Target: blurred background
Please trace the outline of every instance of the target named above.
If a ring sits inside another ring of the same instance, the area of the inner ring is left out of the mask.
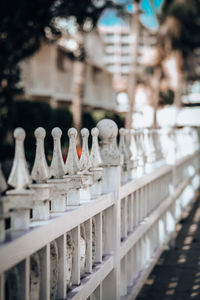
[[[14,128],[21,126],[26,130],[27,136],[25,141],[26,157],[31,164],[34,160],[35,146],[34,129],[39,126],[43,126],[47,130],[46,145],[46,152],[50,160],[52,152],[52,142],[51,131],[53,127],[58,126],[63,130],[62,147],[65,158],[68,144],[67,135],[67,129],[73,126],[79,130],[84,126],[91,130],[101,118],[112,118],[120,127],[133,128],[175,126],[200,126],[200,0],[194,0],[42,0],[27,1],[23,0],[2,0],[0,4],[0,157],[5,172],[13,156],[14,146],[12,133]]]

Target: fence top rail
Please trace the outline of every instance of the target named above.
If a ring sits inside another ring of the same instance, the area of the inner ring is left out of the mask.
[[[146,174],[140,178],[136,179],[134,179],[128,182],[120,187],[120,196],[119,194],[120,199],[121,199],[136,191],[146,185],[152,182],[158,178],[172,171],[172,166],[168,165],[164,165],[157,169],[153,172],[149,174]]]
[[[4,243],[0,243],[0,258],[1,256],[0,273],[1,273],[15,265],[27,257],[31,255],[45,246],[52,241],[58,238],[62,235],[68,232],[77,226],[83,223],[87,220],[91,218],[110,207],[114,204],[113,193],[109,193],[99,197],[99,198],[93,201],[86,202],[80,206],[69,206],[68,211],[61,213],[54,213],[49,220],[40,222],[34,222],[33,227],[32,225],[28,231],[20,232],[8,232],[6,239]]]

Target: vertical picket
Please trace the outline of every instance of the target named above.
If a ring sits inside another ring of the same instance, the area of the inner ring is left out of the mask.
[[[102,262],[102,212],[99,213],[99,214],[95,216],[96,226],[96,249],[95,262],[100,263]]]
[[[73,256],[72,273],[72,284],[75,285],[79,285],[80,283],[80,225],[79,225],[72,230],[73,250]]]
[[[59,264],[58,269],[59,267],[58,274],[58,286],[57,295],[57,299],[65,299],[66,297],[67,292],[66,281],[66,272],[67,268],[66,255],[67,255],[66,250],[66,234],[64,234],[58,238],[57,241],[58,250],[59,260]]]
[[[86,239],[86,265],[85,269],[86,273],[92,273],[92,218],[91,218],[85,222]]]
[[[41,268],[41,282],[40,295],[40,299],[49,300],[50,298],[50,244],[47,244],[44,248],[39,251],[40,262]]]

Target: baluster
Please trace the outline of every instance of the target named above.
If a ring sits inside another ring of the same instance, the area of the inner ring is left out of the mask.
[[[71,128],[68,130],[69,144],[69,149],[67,158],[65,166],[65,171],[67,175],[64,176],[64,178],[68,178],[70,180],[71,184],[69,187],[67,194],[67,206],[74,205],[80,205],[80,190],[82,186],[82,176],[79,171],[80,171],[80,163],[78,157],[76,147],[76,143],[77,131],[75,128]]]
[[[80,159],[80,166],[81,172],[83,179],[83,186],[80,191],[82,200],[90,200],[92,196],[92,190],[93,178],[93,174],[89,171],[92,166],[91,164],[88,146],[88,141],[89,133],[88,129],[84,128],[81,130],[82,142],[82,151]]]
[[[92,273],[92,218],[91,218],[85,222],[86,239],[87,246],[86,247],[86,265],[85,269],[86,273]]]
[[[74,263],[72,265],[72,284],[77,285],[81,284],[80,283],[80,250],[81,246],[80,241],[80,225],[77,226],[77,227],[72,230],[72,234],[73,244],[74,245],[73,250],[73,261]]]
[[[128,179],[132,179],[134,176],[134,160],[132,158],[132,154],[130,142],[130,131],[127,129],[125,129],[125,145],[127,150],[128,158]]]
[[[60,128],[57,127],[52,130],[52,135],[54,143],[53,154],[52,161],[50,167],[50,178],[47,182],[53,185],[52,190],[50,197],[51,203],[51,211],[54,212],[61,212],[65,211],[66,207],[66,200],[69,180],[62,177],[65,175],[65,167],[62,155],[61,148],[61,140],[62,132]]]
[[[119,149],[121,153],[123,156],[122,174],[121,180],[122,178],[122,183],[123,183],[127,182],[128,178],[128,168],[129,158],[129,154],[126,147],[125,142],[125,135],[126,133],[124,128],[122,128],[119,130],[120,136]]]
[[[137,174],[138,160],[138,152],[136,140],[136,131],[132,129],[131,132],[131,146],[133,161],[133,178],[137,178]]]
[[[46,160],[44,148],[44,141],[46,134],[45,128],[39,127],[34,132],[36,140],[36,152],[35,159],[33,167],[31,174],[32,179],[34,183],[30,185],[30,188],[35,191],[34,203],[33,212],[33,220],[45,220],[49,218],[49,210],[50,194],[52,186],[51,185],[46,183],[50,175],[48,166]]]
[[[95,228],[96,244],[96,251],[94,261],[96,263],[101,263],[102,261],[102,212],[99,213],[99,214],[95,216],[95,224],[96,224]]]
[[[121,260],[121,273],[120,280],[121,278],[120,282],[121,280],[120,289],[121,287],[120,291],[120,295],[121,297],[126,296],[127,292],[127,256],[123,256],[125,257]]]
[[[141,177],[143,175],[144,169],[144,161],[142,145],[141,138],[141,131],[137,131],[135,134],[135,137],[137,149],[137,162],[138,160],[137,168],[137,176]]]
[[[152,169],[153,165],[153,151],[150,140],[150,133],[149,129],[144,129],[144,141],[146,156],[146,160],[145,171],[146,173],[150,173],[151,172],[153,168]]]
[[[102,184],[104,169],[101,167],[100,166],[102,163],[102,159],[101,159],[99,147],[98,142],[98,138],[99,132],[98,128],[93,128],[91,132],[92,136],[92,146],[90,156],[91,166],[90,170],[94,175],[94,183],[92,186],[92,198],[94,198],[100,196],[102,192]]]
[[[13,189],[6,192],[9,201],[9,205],[12,210],[11,219],[11,227],[15,230],[25,230],[29,228],[29,224],[30,220],[29,219],[30,211],[33,207],[33,198],[34,194],[33,191],[27,189],[27,188],[31,182],[30,176],[28,170],[27,163],[25,158],[24,147],[25,131],[21,128],[16,128],[14,132],[15,144],[15,152],[14,159],[10,175],[8,179],[8,184],[15,189]]]
[[[116,139],[118,131],[117,125],[113,120],[105,119],[98,122],[97,127],[99,130],[99,134],[101,141],[100,153],[103,162],[102,165],[104,168],[103,193],[114,192],[115,207],[111,209],[107,215],[106,221],[109,226],[105,233],[105,241],[106,239],[105,251],[108,253],[114,252],[116,258],[120,256],[120,212],[119,189],[121,180],[120,175],[120,171],[122,162],[122,158],[116,143]],[[120,264],[119,260],[115,258],[115,264],[114,269],[107,278],[106,283],[104,280],[103,287],[103,299],[119,299],[120,291]],[[115,235],[112,234],[111,227],[115,228]]]

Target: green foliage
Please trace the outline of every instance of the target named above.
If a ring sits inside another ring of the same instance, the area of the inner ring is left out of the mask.
[[[159,105],[161,106],[165,105],[169,105],[173,104],[174,100],[174,92],[170,89],[169,89],[165,92],[160,92],[160,96]]]
[[[13,131],[16,127],[21,127],[25,129],[26,133],[25,145],[26,153],[27,160],[32,163],[34,159],[35,149],[35,143],[34,130],[38,127],[44,127],[46,131],[46,136],[45,140],[46,150],[47,156],[51,156],[52,152],[53,143],[51,134],[51,130],[55,127],[60,127],[63,132],[62,141],[62,145],[66,145],[68,143],[67,136],[67,131],[71,126],[72,122],[72,118],[71,113],[67,108],[61,109],[60,108],[52,109],[49,104],[42,102],[32,102],[25,100],[22,101],[14,102],[13,109],[13,120],[12,125],[7,133],[8,139],[1,145],[0,160],[11,157],[13,159],[14,150],[14,146],[13,139],[11,138]]]
[[[162,11],[161,20],[162,24],[166,22],[167,17],[173,17],[179,22],[180,26],[180,34],[178,37],[173,34],[173,27],[171,30],[172,45],[174,49],[180,49],[184,55],[187,55],[196,48],[200,46],[199,32],[200,30],[200,0],[191,0],[189,1],[185,0],[181,1],[171,0],[164,1],[164,2]]]

